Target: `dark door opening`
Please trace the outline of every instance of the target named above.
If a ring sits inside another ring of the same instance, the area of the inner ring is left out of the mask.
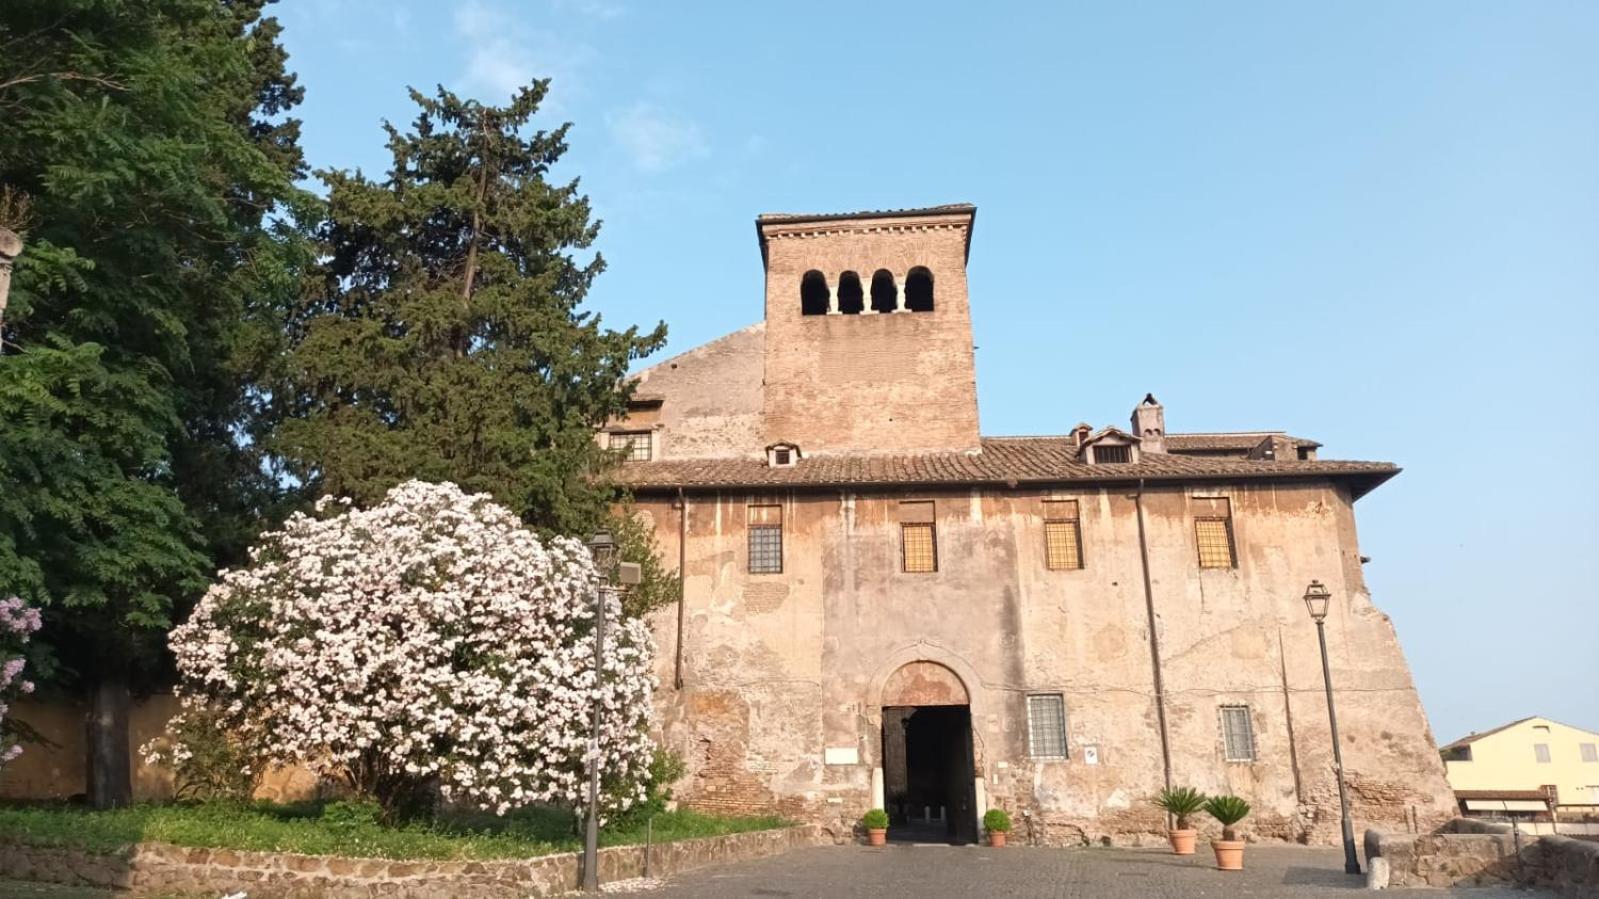
[[[890,818],[889,839],[902,841],[968,843],[977,841],[974,769],[969,706],[901,706],[884,708],[882,739],[885,801]]]

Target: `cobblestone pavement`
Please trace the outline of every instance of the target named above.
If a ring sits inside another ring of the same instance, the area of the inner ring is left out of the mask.
[[[809,848],[757,861],[689,872],[670,879],[662,888],[638,894],[649,899],[728,899],[735,897],[843,899],[847,897],[906,897],[979,896],[1102,899],[1188,897],[1354,897],[1364,890],[1364,877],[1344,874],[1342,850],[1275,846],[1249,846],[1243,872],[1215,871],[1207,846],[1202,856],[1178,857],[1159,849],[1051,849],[1016,847],[997,850],[976,847],[892,846],[879,849],[857,846]],[[1452,890],[1389,890],[1383,896],[1488,899],[1532,899],[1553,894],[1506,888]]]

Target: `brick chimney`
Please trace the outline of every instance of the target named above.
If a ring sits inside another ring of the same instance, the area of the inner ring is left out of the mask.
[[[1166,453],[1164,441],[1165,431],[1163,406],[1150,393],[1134,409],[1131,418],[1132,434],[1140,438],[1140,451],[1144,453]]]

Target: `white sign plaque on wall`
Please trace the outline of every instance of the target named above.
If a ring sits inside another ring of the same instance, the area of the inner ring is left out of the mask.
[[[1097,745],[1093,744],[1085,744],[1083,748],[1083,755],[1084,763],[1088,765],[1099,765],[1099,754]]]
[[[854,765],[859,763],[857,747],[852,746],[846,747],[825,747],[824,752],[824,763],[828,765]]]

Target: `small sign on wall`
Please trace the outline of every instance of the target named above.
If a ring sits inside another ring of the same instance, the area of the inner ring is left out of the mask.
[[[1083,760],[1086,765],[1099,765],[1099,752],[1096,744],[1085,744],[1083,747]]]
[[[854,765],[859,763],[858,749],[852,745],[847,747],[825,747],[824,752],[824,764],[831,765]]]

